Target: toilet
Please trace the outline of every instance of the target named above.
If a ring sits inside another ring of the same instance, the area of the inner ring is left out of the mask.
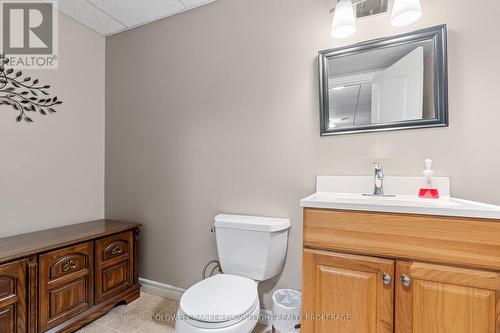
[[[175,333],[250,333],[256,326],[260,312],[260,305],[257,288],[259,282],[275,277],[283,270],[287,249],[288,233],[290,226],[290,219],[221,214],[215,217],[215,229],[218,255],[223,274],[215,275],[196,284],[187,290],[181,298],[179,306],[175,328]]]

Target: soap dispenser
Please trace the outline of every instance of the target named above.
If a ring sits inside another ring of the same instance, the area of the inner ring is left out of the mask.
[[[432,161],[431,159],[427,159],[425,160],[426,168],[423,172],[424,179],[424,183],[422,187],[419,191],[419,197],[422,198],[429,198],[438,199],[439,197],[439,193],[437,187],[434,186],[432,178],[434,174],[434,172],[432,169]]]

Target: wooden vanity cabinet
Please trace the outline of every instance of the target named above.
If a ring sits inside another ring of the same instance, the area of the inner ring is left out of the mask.
[[[304,254],[304,271],[309,273],[304,275],[304,282],[303,305],[305,310],[304,315],[308,316],[315,315],[314,320],[305,320],[301,329],[305,332],[326,332],[333,333],[360,332],[373,333],[378,332],[393,333],[393,307],[394,285],[392,278],[394,274],[394,262],[390,260],[354,255],[305,249]]]
[[[476,270],[416,262],[398,262],[396,268],[396,276],[401,277],[397,280],[396,293],[396,333],[423,333],[442,332],[465,333],[500,333],[500,273],[492,271]]]
[[[0,333],[23,333],[27,332],[27,312],[26,263],[24,260],[20,260],[6,264],[0,265]]]
[[[101,316],[120,303],[128,303],[140,297],[140,286],[138,282],[138,239],[140,224],[103,220],[98,220],[59,228],[0,239],[0,333],[70,333]]]
[[[388,332],[405,333],[500,333],[500,221],[494,220],[363,212],[356,212],[306,208],[304,212],[303,293],[303,311],[302,333],[384,333]],[[345,321],[345,315],[350,315],[350,319]]]

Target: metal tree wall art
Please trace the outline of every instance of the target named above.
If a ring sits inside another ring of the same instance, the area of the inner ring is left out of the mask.
[[[40,85],[38,79],[33,79],[29,76],[23,77],[22,71],[15,71],[11,68],[7,69],[4,67],[9,63],[9,59],[5,57],[5,54],[0,54],[0,105],[10,105],[18,114],[16,118],[17,123],[23,120],[29,123],[33,122],[30,113],[39,113],[45,116],[49,113],[56,113],[55,106],[62,103],[57,97],[50,97],[47,91],[50,87],[49,85]]]

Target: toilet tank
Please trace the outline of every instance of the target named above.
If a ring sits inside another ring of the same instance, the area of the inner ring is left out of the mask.
[[[218,253],[222,271],[226,274],[231,274],[246,277],[258,281],[263,281],[271,278],[277,275],[282,271],[286,257],[288,236],[290,225],[290,219],[264,217],[240,215],[219,214],[215,218],[215,227]]]

